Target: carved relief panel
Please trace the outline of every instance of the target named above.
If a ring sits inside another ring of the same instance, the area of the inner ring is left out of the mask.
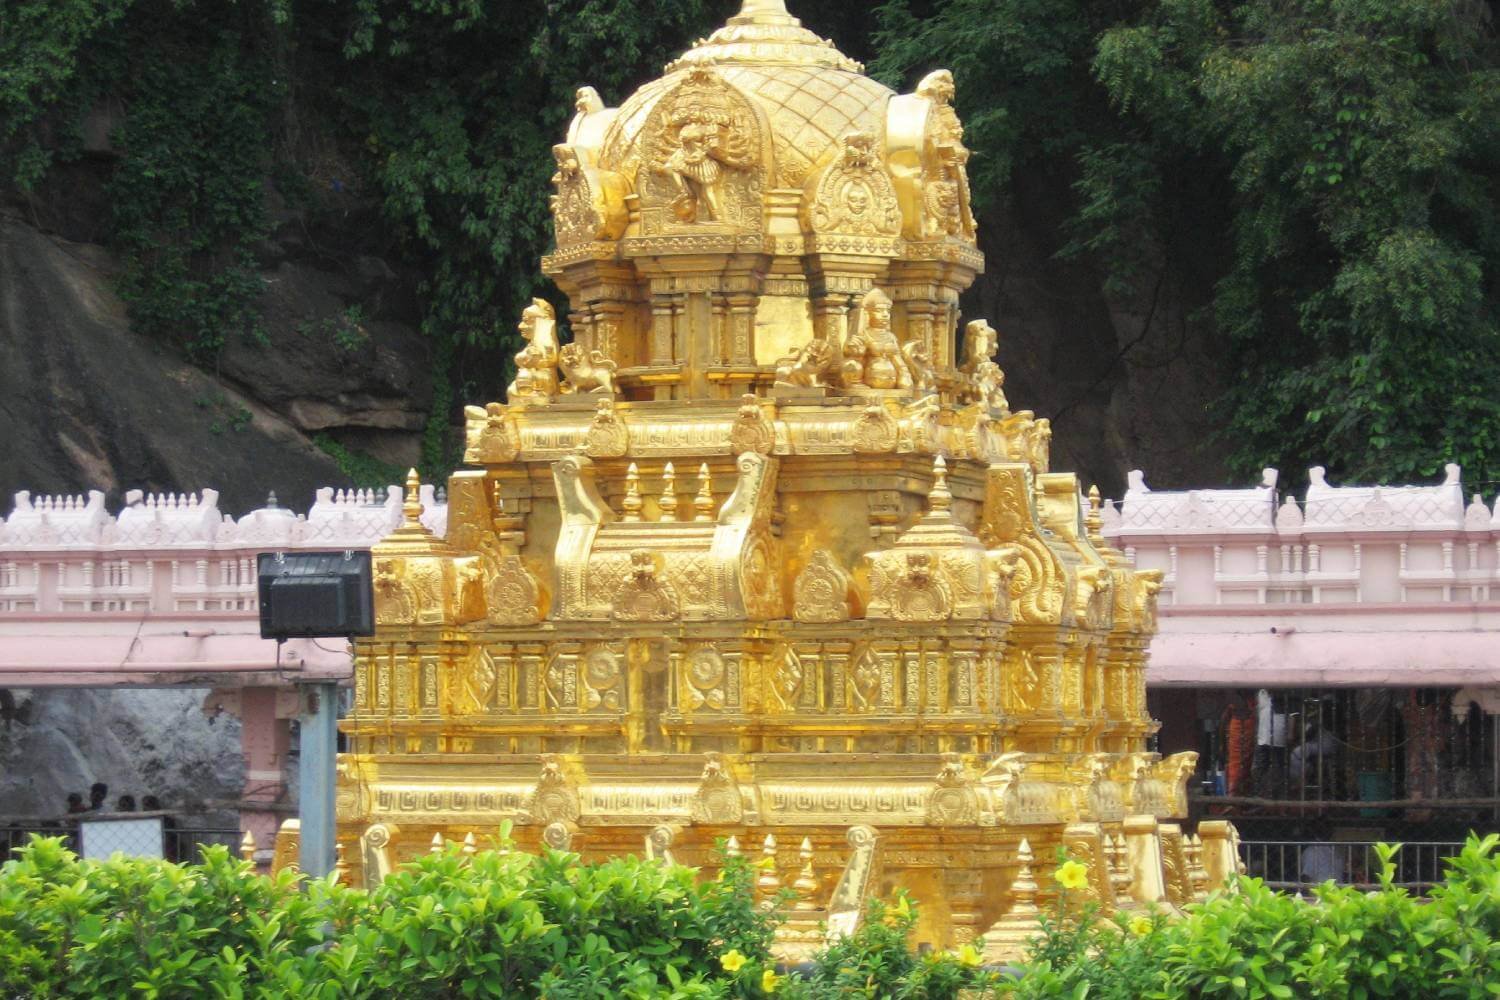
[[[645,124],[641,165],[637,177],[642,235],[755,232],[761,229],[763,185],[767,170],[766,126],[754,105],[710,68],[696,67],[654,106]]]

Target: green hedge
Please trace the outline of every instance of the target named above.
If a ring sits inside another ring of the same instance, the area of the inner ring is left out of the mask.
[[[559,998],[833,997],[956,998],[965,989],[987,986],[995,997],[1121,1000],[1148,998],[1480,998],[1500,996],[1500,837],[1472,838],[1427,901],[1393,885],[1392,848],[1384,850],[1383,886],[1369,893],[1325,885],[1311,901],[1274,893],[1256,879],[1242,879],[1239,893],[1215,896],[1178,921],[1135,910],[1110,920],[1049,918],[1022,977],[1009,982],[978,966],[977,950],[916,956],[908,945],[916,913],[904,896],[890,906],[875,900],[859,933],[828,948],[800,975],[778,973],[769,956],[776,917],[751,905],[752,868],[742,859],[728,859],[723,879],[699,883],[693,871],[627,858],[584,865],[572,854],[502,851],[432,854],[410,863],[370,893],[320,881],[303,885],[293,874],[261,878],[222,848],[210,848],[199,865],[123,858],[81,862],[54,839],[36,839],[0,870],[0,998],[104,997],[191,998],[536,997]]]
[[[261,878],[221,847],[208,848],[199,865],[117,857],[105,862],[80,861],[56,839],[36,839],[0,870],[0,998],[104,997],[189,998],[436,998],[461,997],[634,998],[892,996],[937,1000],[994,977],[975,967],[975,953],[916,957],[906,945],[916,912],[905,902],[888,912],[876,902],[867,928],[825,955],[807,980],[776,973],[769,951],[776,918],[752,904],[753,870],[743,858],[727,858],[724,878],[700,883],[692,870],[628,858],[582,865],[575,854],[504,851],[430,854],[402,867],[371,893],[317,880],[304,885],[291,873]]]
[[[1238,998],[1274,1000],[1363,1000],[1379,996],[1407,1000],[1481,999],[1500,995],[1500,835],[1470,838],[1459,857],[1449,860],[1445,879],[1422,901],[1393,884],[1395,847],[1381,846],[1381,888],[1368,892],[1324,883],[1312,901],[1271,891],[1258,879],[1240,878],[1240,892],[1215,896],[1188,909],[1187,919],[1172,922],[1137,912],[1106,921],[1087,919],[1071,924],[1052,923],[1034,951],[1028,972],[1014,987],[1015,1000],[1062,997],[1078,1000],[1155,1000]]]

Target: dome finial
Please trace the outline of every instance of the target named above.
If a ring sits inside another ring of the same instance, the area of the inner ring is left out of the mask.
[[[743,0],[739,13],[729,20],[731,24],[757,23],[761,24],[798,23],[790,14],[786,7],[784,0]]]

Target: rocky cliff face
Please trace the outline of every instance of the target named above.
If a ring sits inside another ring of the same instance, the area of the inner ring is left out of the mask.
[[[238,720],[225,713],[212,720],[202,711],[204,692],[189,690],[86,690],[42,689],[8,691],[0,717],[0,818],[54,816],[65,812],[68,793],[77,792],[86,797],[94,781],[108,784],[110,807],[121,794],[157,796],[167,809],[196,817],[205,814],[204,803],[238,799],[244,780]]]
[[[235,513],[261,505],[270,490],[301,507],[310,502],[313,488],[346,482],[336,463],[312,442],[318,433],[393,464],[415,462],[430,399],[426,345],[413,328],[364,308],[390,274],[378,260],[363,257],[349,274],[286,258],[269,264],[262,299],[263,339],[230,339],[212,372],[195,366],[130,330],[124,306],[111,289],[114,261],[100,246],[52,235],[16,218],[0,215],[0,437],[0,499],[21,488],[44,493],[105,489],[116,503],[124,489],[186,491],[219,488],[223,510]]]

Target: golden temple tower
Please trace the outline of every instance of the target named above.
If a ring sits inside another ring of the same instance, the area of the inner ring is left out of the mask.
[[[614,109],[583,87],[553,177],[557,249],[542,264],[571,300],[572,343],[560,344],[551,307],[538,299],[521,320],[526,343],[505,403],[467,409],[467,469],[450,478],[447,537],[427,533],[412,488],[405,525],[375,550],[377,635],[358,644],[349,752],[341,758],[339,825],[355,877],[509,819],[521,848],[566,845],[588,857],[643,852],[713,869],[716,840],[769,852],[764,891],[791,886],[798,897],[781,948],[796,955],[857,921],[864,898],[902,885],[923,905],[919,938],[947,947],[984,934],[990,957],[1013,957],[1058,883],[1051,877],[1059,844],[1089,867],[1088,895],[1106,908],[1190,901],[1205,869],[1232,872],[1233,830],[1204,823],[1202,852],[1165,820],[1182,815],[1193,754],[1162,761],[1147,751],[1144,668],[1160,572],[1135,572],[1105,544],[1075,476],[1049,470],[1049,421],[1008,407],[990,325],[959,320],[958,297],[981,269],[951,74],[933,71],[909,94],[893,93],[770,0],[748,0],[740,13]]]

